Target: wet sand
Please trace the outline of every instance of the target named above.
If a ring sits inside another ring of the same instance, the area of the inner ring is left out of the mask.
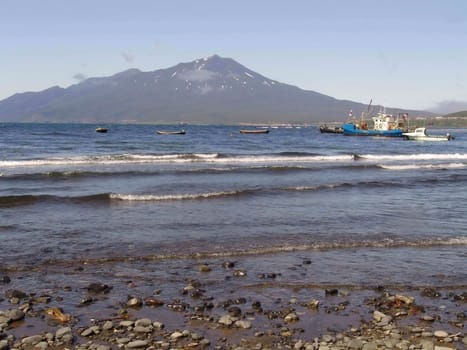
[[[119,261],[76,261],[72,263],[53,262],[39,266],[8,267],[0,271],[0,349],[182,349],[190,348],[237,349],[380,349],[432,349],[436,346],[465,350],[467,340],[465,333],[467,286],[463,284],[436,286],[412,286],[397,284],[347,284],[315,282],[308,277],[298,282],[300,273],[314,262],[306,259],[295,265],[286,267],[279,272],[268,270],[259,271],[239,258],[234,260],[218,259],[187,259],[161,262],[142,259]]]

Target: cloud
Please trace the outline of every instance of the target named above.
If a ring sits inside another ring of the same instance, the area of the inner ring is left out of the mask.
[[[457,112],[462,111],[466,111],[467,109],[467,101],[445,100],[447,101],[442,101],[438,103],[435,107],[431,108],[430,110],[436,113],[445,114]]]
[[[201,69],[202,70],[191,70],[184,72],[178,73],[177,77],[182,80],[186,80],[194,82],[203,82],[215,79],[219,74],[215,72],[210,71]]]
[[[78,81],[79,82],[81,82],[87,79],[87,78],[84,74],[80,73],[78,73],[74,75],[73,78],[74,79]]]
[[[129,63],[133,63],[134,61],[134,56],[131,55],[125,52],[121,52],[121,55],[126,62]]]

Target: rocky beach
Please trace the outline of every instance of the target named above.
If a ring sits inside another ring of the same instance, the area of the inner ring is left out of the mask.
[[[242,258],[234,260],[216,259],[187,259],[176,266],[147,259],[130,259],[119,261],[77,261],[71,264],[52,262],[33,267],[2,268],[0,279],[0,349],[97,349],[285,349],[328,350],[335,349],[366,350],[387,349],[410,350],[418,349],[429,350],[465,349],[467,345],[465,331],[467,290],[465,285],[435,287],[427,286],[381,285],[376,280],[374,285],[315,284],[311,281],[292,282],[289,275],[312,267],[313,261],[305,259],[280,271],[245,269]],[[163,279],[159,279],[149,272],[161,268],[165,270]]]

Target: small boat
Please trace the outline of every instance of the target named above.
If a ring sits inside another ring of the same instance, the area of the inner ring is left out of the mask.
[[[162,135],[182,135],[186,134],[185,130],[179,130],[177,131],[156,131],[157,134]]]
[[[108,131],[108,129],[106,128],[101,127],[97,127],[95,130],[96,132],[101,133],[107,133]]]
[[[342,134],[343,132],[343,128],[341,127],[330,127],[325,124],[320,126],[320,132],[323,133],[335,133]]]
[[[269,133],[269,129],[242,129],[241,128],[240,133],[245,134],[265,134]]]
[[[407,140],[424,141],[448,141],[452,139],[453,138],[451,134],[449,132],[445,135],[429,135],[424,127],[420,127],[422,128],[417,128],[412,132],[403,133],[403,137]]]

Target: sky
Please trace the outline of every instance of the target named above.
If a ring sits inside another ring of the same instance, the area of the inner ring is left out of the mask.
[[[367,103],[372,99],[374,104],[410,109],[429,109],[446,108],[454,104],[467,107],[467,1],[463,0],[239,0],[232,1],[209,0],[0,0],[0,100],[19,92],[40,91],[53,86],[67,87],[90,77],[106,77],[130,68],[151,71],[165,68],[215,54],[233,59],[252,70],[271,79],[338,98]]]

